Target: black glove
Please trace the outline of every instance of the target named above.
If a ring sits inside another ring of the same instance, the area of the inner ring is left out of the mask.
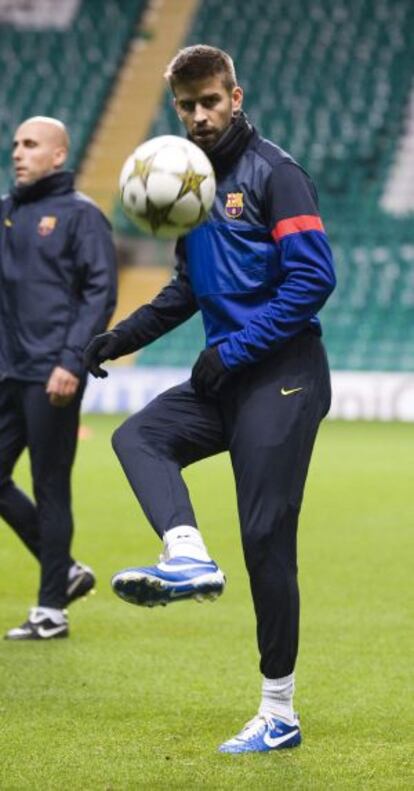
[[[229,370],[226,368],[216,347],[210,347],[201,352],[192,370],[191,383],[197,395],[205,397],[216,397],[220,389],[229,376]]]
[[[100,367],[100,363],[108,359],[115,359],[125,353],[125,341],[114,331],[108,331],[94,336],[84,350],[84,363],[87,369],[97,378],[104,378],[108,376],[108,372],[104,369]]]

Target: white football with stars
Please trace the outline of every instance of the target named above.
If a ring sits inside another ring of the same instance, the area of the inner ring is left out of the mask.
[[[209,159],[201,149],[189,140],[173,135],[163,135],[151,139],[138,146],[125,162],[120,175],[120,190],[122,207],[128,217],[145,232],[160,238],[176,238],[187,233],[205,220],[214,200],[216,188],[214,172]]]

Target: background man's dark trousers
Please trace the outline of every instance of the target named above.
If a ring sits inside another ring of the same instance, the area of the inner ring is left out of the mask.
[[[31,552],[40,561],[42,569],[38,605],[60,609],[66,606],[67,573],[73,560],[69,554],[73,528],[71,505],[70,474],[76,451],[80,404],[83,390],[81,386],[70,404],[65,407],[51,406],[43,383],[28,383],[12,380],[6,380],[0,383],[0,516],[9,524]],[[13,468],[25,446],[29,448],[35,503],[11,481]]]

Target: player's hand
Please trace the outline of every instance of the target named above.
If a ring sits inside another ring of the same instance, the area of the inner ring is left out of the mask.
[[[71,402],[79,386],[79,378],[67,370],[57,365],[53,370],[46,385],[46,392],[49,397],[50,405],[58,407],[65,407]]]
[[[84,363],[87,369],[97,378],[107,378],[108,372],[99,365],[107,359],[115,359],[122,354],[122,343],[116,332],[112,331],[108,331],[94,336],[84,350]]]
[[[210,347],[201,352],[192,370],[191,379],[191,383],[197,395],[204,397],[215,397],[229,376],[229,370],[226,368],[216,347]]]

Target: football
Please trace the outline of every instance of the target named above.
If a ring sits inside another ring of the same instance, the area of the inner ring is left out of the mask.
[[[167,239],[183,236],[205,220],[214,200],[216,188],[214,171],[208,157],[198,146],[186,139],[172,135],[163,135],[151,139],[138,146],[125,162],[120,175],[120,193],[122,207],[128,217],[144,231],[156,237]]]

